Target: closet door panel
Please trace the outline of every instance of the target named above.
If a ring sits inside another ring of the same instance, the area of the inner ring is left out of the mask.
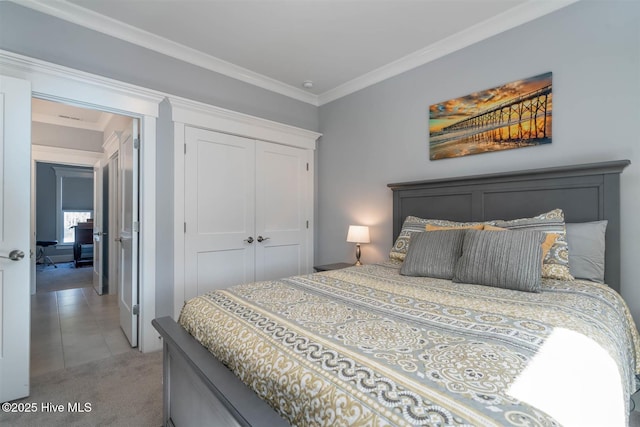
[[[255,238],[254,229],[255,195],[255,141],[249,139],[188,127],[185,131],[186,150],[185,159],[185,297],[189,298],[216,289],[220,289],[236,284],[254,281],[254,243],[248,243],[249,237]]]
[[[308,215],[307,210],[309,194],[307,190],[311,174],[307,169],[307,152],[301,149],[258,141],[256,147],[256,230],[257,240],[262,236],[263,242],[256,241],[256,280],[267,280],[306,273],[308,269],[307,262],[307,246],[308,236],[307,221]]]
[[[247,283],[253,281],[253,265],[246,265],[250,261],[245,249],[224,249],[226,250],[208,251],[202,250],[196,254],[196,264],[192,272],[198,275],[194,277],[197,288],[193,296],[200,295],[216,289],[222,289],[236,284]]]

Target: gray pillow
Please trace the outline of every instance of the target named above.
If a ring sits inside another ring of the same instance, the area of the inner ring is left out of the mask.
[[[463,243],[462,254],[456,265],[453,280],[455,282],[477,284],[509,289],[531,292],[540,292],[540,285],[542,270],[542,255],[541,244],[544,239],[545,234],[538,231],[514,231],[504,232],[467,230]]]
[[[566,226],[569,249],[569,265],[571,274],[576,278],[591,280],[600,283],[604,283],[605,261],[605,237],[608,221],[604,220],[602,221],[580,223],[567,223]]]
[[[464,237],[466,230],[448,230],[444,231],[415,232],[411,234],[409,247],[400,271],[401,275],[452,279],[455,265],[461,253]]]

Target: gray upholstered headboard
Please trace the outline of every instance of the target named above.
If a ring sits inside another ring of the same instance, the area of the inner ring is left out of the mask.
[[[608,223],[606,234],[605,269],[605,282],[619,293],[620,286],[620,174],[631,161],[621,160],[607,162],[493,174],[393,184],[388,185],[393,191],[393,228],[394,242],[399,234],[404,220],[409,215],[425,218],[446,219],[457,221],[483,221],[493,219],[511,219],[534,216],[558,208],[564,209],[565,222],[585,222],[607,219]]]

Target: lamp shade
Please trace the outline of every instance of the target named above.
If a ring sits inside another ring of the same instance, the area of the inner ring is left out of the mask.
[[[348,231],[347,238],[347,242],[362,243],[370,243],[369,226],[360,226],[350,225]]]

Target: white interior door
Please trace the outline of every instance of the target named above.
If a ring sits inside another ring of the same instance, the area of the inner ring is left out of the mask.
[[[132,129],[123,133],[120,138],[119,159],[119,173],[121,204],[119,243],[120,243],[120,283],[119,290],[120,324],[132,347],[136,347],[138,343],[138,230],[138,150],[139,139],[137,119],[133,119]]]
[[[94,187],[94,191],[93,240],[93,285],[95,290],[99,295],[103,295],[103,275],[102,271],[103,257],[103,170],[102,161],[98,161],[94,166],[94,173],[93,177]]]
[[[255,140],[188,127],[185,130],[185,264],[185,295],[187,299],[207,292],[211,290],[254,281],[254,250],[257,237],[254,232],[255,190]]]
[[[307,251],[309,230],[307,209],[311,176],[308,166],[308,151],[286,146],[258,141],[256,147],[256,172],[257,176],[256,187],[256,280],[268,280],[302,274],[309,271]]]
[[[120,206],[120,194],[118,156],[116,153],[109,161],[108,168],[108,172],[109,212],[108,216],[110,235],[104,238],[109,239],[108,252],[109,250],[108,294],[117,294],[119,290],[120,276],[120,253],[119,234],[120,226],[119,215],[121,211]]]
[[[27,396],[29,391],[30,330],[30,266],[29,262],[30,206],[30,167],[31,91],[30,83],[26,81],[0,76],[0,332],[0,402],[12,400]]]

